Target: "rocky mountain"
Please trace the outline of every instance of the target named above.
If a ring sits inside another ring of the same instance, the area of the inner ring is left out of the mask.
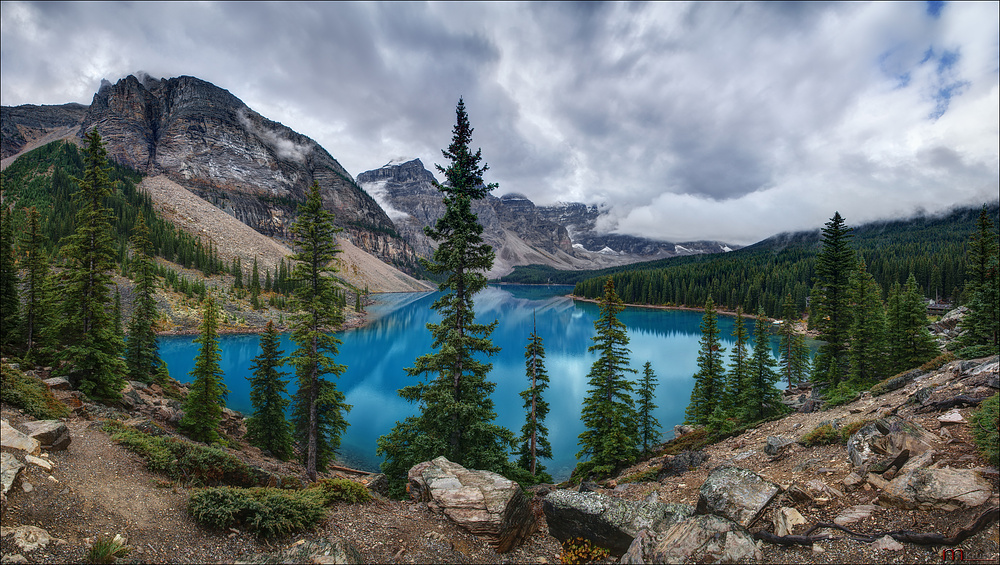
[[[680,255],[729,251],[731,247],[719,242],[692,242],[677,244],[618,234],[604,234],[594,231],[598,218],[607,212],[598,207],[577,203],[540,207],[523,195],[510,193],[499,197],[491,196],[472,205],[484,228],[484,239],[495,248],[496,259],[490,276],[505,276],[517,265],[543,264],[559,269],[574,270],[600,268]],[[436,244],[424,235],[423,228],[434,224],[444,213],[441,195],[433,185],[434,177],[418,158],[407,162],[391,162],[381,168],[358,174],[357,183],[376,200],[395,223],[400,233],[421,256],[430,257]]]
[[[357,186],[350,174],[317,142],[253,111],[231,93],[208,82],[188,76],[165,79],[131,75],[113,84],[105,81],[89,105],[3,107],[3,156],[14,155],[30,140],[56,128],[73,127],[76,138],[95,128],[106,142],[110,157],[149,176],[162,175],[181,185],[265,235],[286,239],[299,202],[304,201],[306,189],[315,181],[319,183],[325,204],[356,245],[393,264],[409,267],[415,264],[415,253],[397,233],[391,220],[373,199]]]

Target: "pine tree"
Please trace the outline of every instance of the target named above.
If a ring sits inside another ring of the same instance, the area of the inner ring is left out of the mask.
[[[714,302],[710,295],[706,302],[701,327],[702,334],[697,362],[700,370],[694,375],[695,384],[692,390],[690,402],[685,412],[685,422],[689,424],[702,425],[708,424],[724,390],[725,384],[724,380],[725,376],[724,365],[722,358],[725,349],[721,347]]]
[[[547,438],[548,430],[544,423],[549,407],[543,396],[544,391],[548,388],[549,379],[544,364],[545,353],[542,340],[533,324],[533,329],[526,347],[525,356],[526,374],[530,384],[529,388],[519,394],[525,400],[524,407],[527,411],[526,420],[519,439],[520,447],[516,454],[518,458],[517,465],[521,468],[527,470],[532,476],[545,482],[551,482],[551,477],[544,473],[545,467],[539,462],[540,458],[552,458],[551,445]]]
[[[747,347],[749,340],[749,335],[747,331],[742,308],[738,306],[732,335],[735,341],[730,357],[730,366],[727,374],[723,393],[724,405],[732,408],[737,406],[743,395],[743,391],[749,377],[749,353]],[[727,412],[736,412],[731,409]]]
[[[50,271],[49,262],[45,252],[45,237],[41,230],[38,211],[34,206],[26,209],[27,225],[20,243],[26,269],[25,288],[25,303],[22,332],[26,345],[28,356],[37,361],[48,347],[46,327],[51,325],[50,316],[51,295],[50,288]]]
[[[116,284],[113,304],[112,317],[114,324],[114,333],[118,340],[122,342],[124,348],[124,331],[122,319],[122,312],[120,292]]]
[[[658,380],[651,367],[651,363],[647,361],[643,367],[643,376],[640,382],[639,391],[639,405],[638,409],[639,419],[639,429],[642,446],[642,452],[647,455],[651,453],[650,447],[659,443],[661,439],[660,424],[653,414],[657,407],[654,401],[656,387]]]
[[[20,301],[18,295],[18,276],[13,247],[12,213],[4,209],[0,211],[0,345],[8,346],[16,343],[18,338]]]
[[[138,214],[131,239],[133,251],[132,264],[135,286],[135,293],[132,316],[129,323],[129,335],[126,343],[125,358],[131,380],[143,382],[152,382],[162,362],[158,350],[157,338],[154,325],[158,316],[155,297],[156,275],[152,256],[153,248],[149,238],[149,232],[143,214]]]
[[[609,277],[605,284],[605,292],[600,304],[600,315],[594,324],[597,335],[591,339],[595,344],[587,348],[589,352],[599,354],[587,376],[590,389],[585,398],[581,417],[586,429],[579,436],[580,451],[576,458],[589,457],[588,470],[597,475],[608,475],[620,466],[634,460],[638,454],[639,433],[638,420],[632,396],[635,387],[626,374],[637,372],[629,367],[628,338],[625,325],[616,317],[625,308],[616,292],[613,279]]]
[[[881,301],[881,289],[867,269],[862,258],[850,280],[851,324],[849,338],[850,379],[854,385],[865,387],[884,378],[887,353],[885,333],[885,318],[884,307]]]
[[[339,449],[341,436],[348,426],[345,415],[352,407],[345,402],[345,394],[337,389],[335,383],[325,379],[324,374],[339,377],[347,368],[335,361],[341,341],[329,332],[340,325],[343,319],[335,297],[334,279],[328,275],[336,270],[332,265],[338,251],[334,238],[339,228],[335,227],[333,214],[324,210],[318,183],[314,181],[304,203],[298,209],[299,216],[291,228],[297,250],[292,275],[296,283],[295,300],[298,312],[293,321],[292,340],[298,345],[288,361],[296,370],[298,388],[293,401],[293,425],[309,478],[315,482],[317,471],[323,471]]]
[[[808,375],[809,354],[803,336],[795,331],[795,323],[798,319],[795,304],[791,294],[787,294],[782,306],[782,323],[780,333],[780,347],[781,353],[780,370],[787,380],[788,388],[801,381]]]
[[[998,257],[998,234],[984,204],[977,221],[976,229],[971,236],[968,244],[967,275],[966,291],[968,312],[962,322],[962,327],[965,332],[958,341],[965,348],[977,347],[976,356],[995,354],[1000,346],[1000,257]]]
[[[112,186],[108,176],[107,154],[99,134],[92,131],[86,135],[85,165],[83,178],[75,179],[80,189],[76,196],[80,203],[76,218],[76,232],[66,239],[61,252],[70,260],[64,271],[60,291],[63,301],[56,331],[63,346],[58,359],[65,364],[68,377],[88,396],[104,399],[118,399],[124,386],[125,364],[121,357],[124,345],[115,328],[115,322],[112,318],[110,289],[117,254],[111,220],[112,213],[102,202],[111,192]]]
[[[819,353],[817,380],[828,383],[835,388],[846,374],[848,366],[847,346],[851,317],[848,305],[849,295],[849,278],[853,270],[854,256],[850,246],[851,229],[846,227],[844,220],[837,211],[834,216],[825,226],[822,231],[822,249],[816,259],[816,279],[820,286],[816,325],[820,333],[819,339],[825,342]]]
[[[744,389],[740,404],[743,412],[743,420],[747,422],[755,422],[779,413],[782,408],[780,391],[775,387],[775,383],[780,379],[780,375],[775,371],[776,363],[771,354],[769,322],[761,308],[755,321],[754,342],[753,352],[749,363],[750,367],[747,384]]]
[[[195,365],[190,374],[194,379],[189,388],[189,393],[183,404],[184,415],[179,423],[179,427],[191,438],[199,442],[211,443],[219,440],[218,427],[221,420],[226,398],[229,392],[224,382],[224,375],[220,365],[221,355],[218,343],[218,332],[217,309],[214,299],[210,298],[205,303],[202,323],[199,329],[199,335],[193,342],[201,344],[201,349],[195,360]]]
[[[270,452],[276,457],[282,460],[289,460],[293,454],[293,440],[289,423],[285,416],[285,409],[290,402],[285,398],[287,381],[283,377],[287,374],[279,369],[283,364],[281,357],[284,353],[279,348],[279,336],[271,320],[260,338],[261,353],[256,357],[251,368],[253,376],[248,378],[251,386],[250,399],[254,409],[253,415],[247,419],[247,437],[251,444]]]
[[[911,273],[901,291],[897,290],[898,296],[894,319],[890,319],[889,333],[892,337],[891,341],[898,349],[890,355],[898,364],[893,368],[893,372],[914,368],[938,355],[938,349],[927,328],[926,305],[916,281],[915,276]]]
[[[420,415],[396,424],[392,431],[378,440],[378,453],[387,456],[381,468],[390,477],[394,492],[399,492],[401,481],[412,464],[442,455],[464,467],[502,472],[508,468],[507,454],[514,441],[513,433],[494,423],[496,416],[491,396],[496,384],[486,379],[493,365],[479,360],[500,351],[489,338],[498,323],[476,324],[473,297],[488,284],[484,273],[492,267],[495,252],[482,238],[483,229],[472,209],[472,201],[484,199],[497,185],[484,183],[483,174],[489,167],[481,164],[481,149],[472,154],[470,146],[472,132],[462,99],[456,107],[456,121],[450,146],[442,155],[451,162],[448,168],[437,166],[448,182],[434,185],[443,195],[445,213],[432,228],[425,228],[425,234],[439,244],[431,262],[422,262],[430,273],[446,277],[439,287],[444,294],[431,306],[443,316],[440,323],[428,325],[436,352],[419,357],[406,373],[413,377],[428,376],[428,381],[405,387],[399,391],[400,396],[421,406]]]

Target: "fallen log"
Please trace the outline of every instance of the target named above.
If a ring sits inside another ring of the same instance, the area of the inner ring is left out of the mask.
[[[973,397],[966,395],[959,395],[953,398],[924,405],[917,409],[916,412],[942,411],[958,406],[977,406],[985,399]]]

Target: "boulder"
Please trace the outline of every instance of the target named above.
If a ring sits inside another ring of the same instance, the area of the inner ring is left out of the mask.
[[[381,473],[375,473],[373,474],[364,476],[357,480],[365,485],[368,490],[374,493],[384,496],[389,496],[389,483],[387,477]]]
[[[646,563],[759,563],[762,558],[762,553],[748,532],[741,526],[727,519],[713,515],[702,515],[685,520],[674,525],[660,537],[651,555],[647,555]]]
[[[935,448],[939,445],[939,440],[935,435],[915,423],[896,416],[889,416],[866,425],[853,434],[848,441],[847,447],[848,455],[854,467],[868,466],[869,471],[881,473],[890,467],[903,450],[908,451],[910,458]]]
[[[642,502],[625,500],[598,493],[581,493],[565,490],[555,490],[544,498],[543,507],[550,534],[562,541],[577,537],[589,539],[595,545],[606,548],[617,556],[627,552],[634,539],[642,530],[663,531],[671,525],[694,514],[694,509],[688,505],[648,501]]]
[[[769,436],[764,447],[764,452],[768,455],[773,457],[776,456],[788,446],[796,442],[794,439],[777,436]]]
[[[454,522],[475,535],[485,537],[498,552],[504,553],[520,545],[535,529],[536,523],[529,501],[518,484],[492,472],[479,470],[470,470],[439,456],[432,461],[418,464],[411,468],[408,474],[410,495],[415,501],[433,502]]]
[[[330,536],[313,541],[298,541],[282,551],[275,553],[258,554],[251,556],[244,561],[235,561],[239,564],[297,564],[301,563],[322,564],[352,565],[365,563],[365,560],[357,548],[348,541],[336,536]]]
[[[2,494],[6,495],[9,490],[17,483],[20,471],[24,468],[24,464],[11,454],[4,451],[0,456],[0,483],[2,483]]]
[[[679,424],[674,426],[674,434],[675,438],[678,438],[693,432],[699,428],[695,426]]]
[[[683,451],[676,455],[670,455],[664,456],[661,464],[661,468],[657,476],[657,480],[660,481],[667,477],[680,475],[690,470],[698,467],[708,460],[709,455],[703,451]]]
[[[781,490],[778,486],[763,479],[755,473],[744,469],[728,466],[720,466],[711,472],[701,487],[696,512],[700,514],[711,514],[724,517],[746,527],[752,523],[766,506]]]
[[[10,426],[7,420],[0,420],[0,446],[19,450],[34,455],[40,455],[40,442],[33,438]]]
[[[70,432],[64,422],[56,420],[39,420],[24,422],[20,424],[21,429],[29,436],[38,441],[42,446],[49,450],[55,451],[67,449],[71,442]]]
[[[43,382],[51,390],[65,390],[67,391],[72,389],[71,383],[67,379],[60,377],[51,377],[53,378],[44,379]]]
[[[13,542],[21,551],[30,552],[46,546],[52,541],[57,541],[45,530],[35,526],[26,525],[15,527],[3,527],[0,531],[0,537],[4,537],[13,536]]]
[[[888,483],[879,494],[879,500],[883,505],[907,509],[941,510],[952,511],[980,506],[989,500],[992,491],[991,484],[974,469],[938,469],[927,467],[932,459],[932,452],[927,452],[921,456],[908,461],[893,480]]]

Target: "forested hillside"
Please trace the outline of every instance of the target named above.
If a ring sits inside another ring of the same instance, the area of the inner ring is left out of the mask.
[[[750,312],[762,307],[768,316],[779,317],[784,296],[791,294],[799,311],[803,313],[813,283],[816,255],[820,248],[820,231],[781,234],[739,250],[724,254],[675,258],[597,271],[561,272],[537,266],[518,268],[504,282],[577,284],[573,294],[590,298],[600,297],[606,278],[612,277],[622,299],[627,303],[702,307],[710,294],[719,307],[732,310],[739,306]],[[942,216],[915,218],[867,224],[853,228],[852,247],[864,260],[869,272],[886,292],[895,283],[903,284],[912,272],[924,295],[931,298],[961,300],[966,275],[965,254],[969,234],[974,230],[979,208],[963,208]],[[1000,203],[987,204],[988,213],[995,219],[1000,211]]]

